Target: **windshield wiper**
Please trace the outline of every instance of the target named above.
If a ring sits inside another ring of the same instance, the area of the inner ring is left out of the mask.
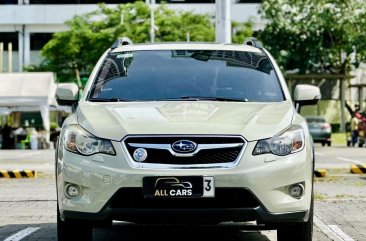
[[[132,100],[127,99],[117,98],[113,97],[115,98],[92,98],[88,99],[89,101],[94,102],[127,102]]]
[[[248,99],[244,98],[243,99],[239,98],[234,98],[220,97],[216,97],[198,96],[182,96],[178,99],[184,100],[188,100],[197,101],[201,100],[218,101],[223,101],[240,102],[248,102]]]

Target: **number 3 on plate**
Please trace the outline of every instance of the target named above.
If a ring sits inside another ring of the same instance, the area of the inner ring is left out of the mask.
[[[214,197],[215,195],[215,188],[214,177],[207,177],[207,176],[203,178],[203,197]]]

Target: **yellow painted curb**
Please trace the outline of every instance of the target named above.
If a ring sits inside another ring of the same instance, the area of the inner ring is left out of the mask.
[[[358,165],[352,164],[351,167],[351,173],[356,174],[362,174],[366,173],[366,166],[364,163],[363,165],[357,164]]]
[[[328,172],[324,169],[316,169],[318,170],[314,170],[314,175],[317,177],[325,177],[327,173]]]
[[[12,171],[6,170],[0,170],[0,178],[36,178],[36,171],[34,170],[10,170]]]

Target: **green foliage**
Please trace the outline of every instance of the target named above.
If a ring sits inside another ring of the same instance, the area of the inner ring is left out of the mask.
[[[233,32],[232,41],[233,43],[242,44],[244,43],[245,39],[254,35],[253,28],[253,24],[251,21],[243,23],[233,22],[232,21],[232,26]]]
[[[284,70],[297,70],[301,73],[332,73],[345,74],[365,60],[366,52],[366,1],[360,0],[263,0],[261,6],[261,14],[267,25],[263,31],[261,31],[259,37],[265,45],[271,52]]]
[[[136,43],[150,42],[150,7],[140,0],[134,3],[121,4],[114,8],[110,8],[101,3],[96,11],[82,15],[76,16],[65,24],[69,27],[68,31],[55,33],[52,39],[42,48],[42,54],[46,60],[39,66],[29,66],[27,71],[52,71],[57,73],[57,78],[59,82],[69,82],[77,79],[76,75],[80,72],[81,77],[89,75],[94,65],[105,50],[111,46],[116,39],[122,36],[126,36]],[[164,4],[160,4],[154,9],[156,30],[155,34],[157,42],[172,41],[186,41],[188,32],[191,41],[214,41],[214,28],[211,19],[208,15],[200,15],[189,12],[178,12],[168,9]]]
[[[50,122],[50,130],[53,131],[55,131],[58,127],[59,129],[59,125],[55,122]]]

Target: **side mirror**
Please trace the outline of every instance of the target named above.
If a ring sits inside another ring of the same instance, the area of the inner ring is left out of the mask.
[[[79,98],[79,90],[78,86],[74,83],[66,83],[62,84],[59,84],[56,91],[56,100],[59,105],[64,106],[71,106],[77,103]]]
[[[311,85],[306,85],[300,84],[302,85],[297,85],[294,92],[294,96],[295,106],[297,111],[300,112],[301,107],[307,105],[316,105],[321,98],[321,95],[319,87]]]

